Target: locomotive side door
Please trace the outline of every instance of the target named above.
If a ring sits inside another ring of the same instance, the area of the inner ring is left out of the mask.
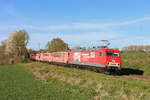
[[[73,61],[76,62],[80,62],[80,56],[81,58],[80,52],[75,52],[73,55]]]
[[[105,65],[105,59],[106,61],[105,56],[105,52],[103,51],[99,51],[97,52],[98,56],[97,54],[98,58],[97,56],[98,60],[98,63],[102,65]]]

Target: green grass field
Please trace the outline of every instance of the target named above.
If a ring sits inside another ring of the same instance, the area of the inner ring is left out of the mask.
[[[131,79],[121,76],[111,76],[93,72],[85,70],[80,70],[72,68],[67,68],[51,65],[39,63],[27,63],[29,64],[11,65],[0,66],[0,100],[54,100],[93,100],[91,99],[100,100],[98,99],[107,100],[128,100],[132,99],[137,100],[146,100],[150,99],[150,83],[146,81],[141,80]]]
[[[6,65],[4,66],[0,66],[0,100],[82,100],[91,100],[93,95],[95,95],[95,91],[93,91],[90,89],[86,89],[80,88],[76,85],[72,85],[62,81],[51,78],[48,81],[48,82],[41,81],[35,78],[29,73],[27,71],[23,65]]]
[[[122,56],[122,66],[123,68],[127,68],[138,69],[144,71],[144,74],[142,75],[146,76],[150,76],[150,53],[145,53],[139,52],[141,53],[133,52],[129,52],[127,53],[123,53]]]
[[[138,79],[133,79],[128,77],[120,76],[112,76],[85,70],[81,70],[73,68],[68,68],[52,65],[34,62],[32,63],[27,63],[15,65],[0,65],[0,100],[150,100],[150,82]],[[143,70],[145,76],[149,76],[150,75],[149,66],[150,59],[149,58],[150,54],[148,53],[123,53],[122,56],[123,63],[123,67],[128,68]]]

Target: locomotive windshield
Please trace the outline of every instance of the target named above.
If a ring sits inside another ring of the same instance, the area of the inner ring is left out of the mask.
[[[117,52],[107,51],[106,54],[108,56],[119,57],[119,53]]]

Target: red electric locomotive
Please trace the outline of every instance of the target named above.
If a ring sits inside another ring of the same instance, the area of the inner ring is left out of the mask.
[[[92,67],[94,67],[100,69],[104,69],[104,71],[108,71],[107,72],[111,70],[111,71],[114,70],[112,71],[117,71],[121,69],[121,55],[119,50],[117,49],[111,49],[104,47],[102,47],[94,50],[84,51],[74,51],[60,52],[44,53],[35,54],[30,55],[30,57],[32,60],[41,61],[51,62],[60,63],[70,64],[77,65],[86,65]]]
[[[100,48],[99,50],[87,51],[73,51],[69,52],[68,62],[71,64],[85,65],[92,66],[90,67],[94,66],[98,68],[102,68],[106,70],[112,70],[112,69],[116,71],[121,69],[121,55],[119,50],[117,49],[116,49]]]

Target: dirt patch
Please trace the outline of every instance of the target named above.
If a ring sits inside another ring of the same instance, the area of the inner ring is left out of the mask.
[[[146,81],[150,82],[150,77],[138,75],[125,75],[124,77],[135,79],[143,80]]]
[[[32,73],[33,75],[34,76],[39,79],[41,80],[45,80],[48,76],[48,73],[45,73],[43,72],[44,68],[34,67],[26,67],[28,71]]]

